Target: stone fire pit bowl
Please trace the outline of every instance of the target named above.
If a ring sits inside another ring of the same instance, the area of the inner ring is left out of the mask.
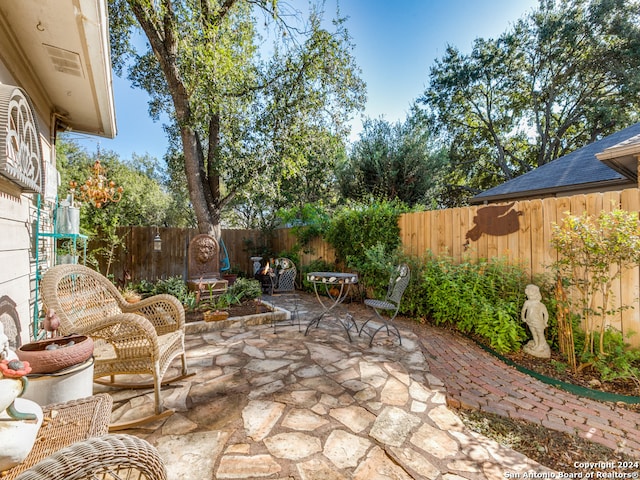
[[[16,352],[17,355],[21,361],[28,361],[32,369],[31,374],[43,374],[56,372],[72,366],[86,361],[93,355],[94,345],[93,340],[89,337],[82,335],[72,335],[64,337],[56,337],[44,340],[28,343],[21,346]]]

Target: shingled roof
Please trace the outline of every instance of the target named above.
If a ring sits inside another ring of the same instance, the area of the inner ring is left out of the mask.
[[[585,191],[610,190],[617,187],[622,188],[637,186],[637,180],[631,173],[626,175],[611,168],[598,159],[596,155],[601,153],[607,149],[631,141],[640,134],[640,122],[583,147],[538,168],[479,194],[471,198],[470,203],[475,204],[520,199],[552,196],[569,195],[577,191]]]

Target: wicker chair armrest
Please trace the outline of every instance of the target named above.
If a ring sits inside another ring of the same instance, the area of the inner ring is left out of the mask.
[[[124,347],[136,347],[148,350],[154,358],[158,358],[159,352],[158,336],[155,328],[146,318],[140,315],[132,313],[124,313],[107,317],[98,321],[93,322],[90,328],[86,328],[84,331],[76,333],[88,335],[94,338],[99,338],[113,345],[116,349]]]
[[[150,480],[166,480],[167,476],[166,469],[156,448],[143,439],[134,436],[122,434],[110,434],[99,437],[94,437],[71,445],[44,459],[18,476],[15,480],[50,480],[54,479],[77,480],[99,478],[103,478],[101,474],[108,471],[117,474],[112,476],[106,474],[105,478],[140,478]]]
[[[158,334],[162,334],[184,329],[185,319],[184,307],[176,297],[168,294],[160,294],[142,300],[138,302],[126,305],[122,307],[123,312],[134,313],[141,315],[148,319],[154,326],[157,330]]]

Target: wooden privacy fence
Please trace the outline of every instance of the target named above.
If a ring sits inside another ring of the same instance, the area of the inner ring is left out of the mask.
[[[421,256],[430,251],[437,255],[448,255],[455,261],[483,258],[488,259],[500,257],[512,262],[523,263],[533,275],[549,272],[549,268],[557,259],[557,253],[551,245],[552,225],[561,223],[565,214],[580,215],[584,212],[594,215],[615,209],[638,212],[640,208],[640,189],[628,189],[622,191],[523,201],[492,205],[484,205],[404,214],[400,217],[401,241],[404,251],[409,254]],[[117,281],[123,279],[125,270],[129,272],[132,281],[182,276],[186,278],[187,268],[187,249],[189,242],[198,232],[194,229],[139,227],[121,227],[117,234],[125,236],[126,250],[116,251],[116,261],[110,270]],[[253,272],[248,247],[266,244],[274,253],[291,250],[296,241],[289,229],[277,229],[269,239],[264,239],[259,230],[222,230],[222,237],[227,249],[231,265],[248,274]],[[635,268],[625,272],[614,288],[616,306],[625,305],[634,307],[623,310],[610,324],[624,333],[639,332],[628,340],[635,346],[640,346],[640,268]],[[335,255],[334,249],[320,239],[316,239],[309,246],[309,253],[301,253],[299,260],[299,270],[318,258],[334,264]],[[157,232],[162,240],[162,252],[154,252],[152,241]]]
[[[181,276],[186,279],[188,260],[187,252],[190,240],[199,233],[196,229],[141,227],[118,227],[117,233],[124,241],[124,248],[116,249],[114,262],[110,269],[117,282],[148,280],[153,281],[160,278],[166,278],[174,276]],[[222,238],[228,253],[230,265],[244,272],[252,272],[252,265],[250,255],[246,250],[248,244],[258,245],[262,242],[260,230],[222,230]],[[154,251],[153,245],[156,234],[160,236],[162,248],[159,252]],[[106,272],[106,262],[101,257],[101,271]],[[94,250],[98,245],[91,245]]]
[[[141,227],[118,227],[117,235],[124,238],[124,248],[116,249],[114,261],[109,270],[120,285],[129,281],[137,282],[143,279],[151,281],[176,276],[187,278],[188,248],[190,240],[199,233],[196,229]],[[297,241],[288,229],[276,229],[269,238],[264,238],[262,231],[247,229],[222,229],[221,235],[228,254],[231,267],[248,275],[253,275],[253,266],[251,248],[264,246],[276,253],[291,250]],[[335,258],[334,249],[321,239],[314,239],[309,246],[309,252],[299,254],[299,269],[317,259],[323,259],[332,263]],[[162,247],[160,252],[153,251],[153,240],[157,233],[161,237]],[[106,272],[106,261],[100,258],[100,272]],[[106,246],[98,242],[92,242],[91,250]]]
[[[621,191],[522,201],[495,205],[487,205],[403,214],[399,220],[403,248],[406,253],[420,256],[430,251],[437,255],[447,255],[458,261],[468,258],[473,259],[502,257],[512,262],[522,262],[534,274],[549,272],[549,267],[557,258],[557,253],[551,244],[552,224],[560,224],[566,213],[578,216],[584,212],[597,216],[600,212],[620,209],[637,213],[640,208],[640,189],[629,189]],[[635,346],[640,346],[640,269],[636,267],[625,272],[620,280],[614,285],[615,306],[628,305],[634,308],[622,310],[609,324],[625,333],[638,332],[628,340]]]

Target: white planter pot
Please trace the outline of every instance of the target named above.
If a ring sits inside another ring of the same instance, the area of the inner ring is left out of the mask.
[[[33,401],[42,406],[54,403],[61,403],[93,395],[93,383],[94,361],[93,356],[86,361],[71,368],[58,372],[45,374],[29,375],[29,386],[22,397]]]
[[[38,431],[42,423],[43,417],[42,408],[34,402],[21,398],[16,398],[14,404],[15,408],[22,413],[31,413],[36,415],[36,420],[12,420],[4,409],[0,414],[0,471],[7,470],[19,464],[25,459],[32,449],[37,436]]]
[[[0,412],[5,411],[8,406],[22,393],[23,385],[21,379],[4,378],[0,378]]]

